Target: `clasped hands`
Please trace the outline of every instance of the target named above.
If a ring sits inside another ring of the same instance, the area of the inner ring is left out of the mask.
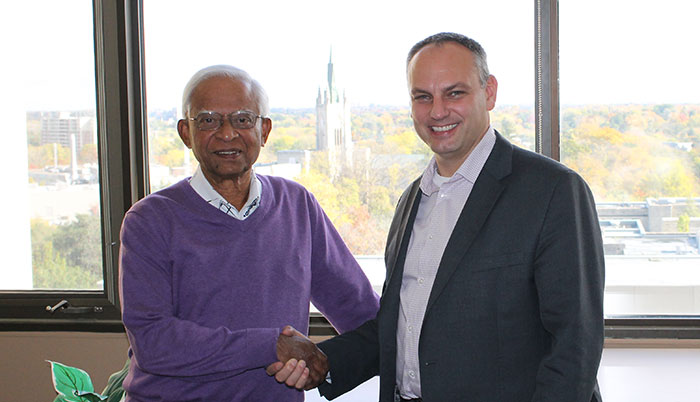
[[[278,361],[270,365],[266,369],[267,374],[275,377],[276,381],[301,390],[308,390],[316,387],[326,379],[329,368],[326,355],[309,339],[291,326],[285,326],[282,331],[277,342],[277,355]]]

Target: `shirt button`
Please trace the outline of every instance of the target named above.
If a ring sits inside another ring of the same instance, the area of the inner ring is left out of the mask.
[[[409,371],[409,377],[414,378],[415,378],[415,374],[414,371]]]
[[[433,239],[433,235],[432,234],[428,236],[429,239]]]
[[[424,283],[424,279],[423,278],[419,278],[418,281],[419,284],[423,284]]]
[[[413,327],[409,325],[408,327],[408,331],[411,332],[413,331]]]

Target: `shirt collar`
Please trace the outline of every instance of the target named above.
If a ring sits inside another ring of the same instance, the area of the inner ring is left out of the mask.
[[[494,128],[489,125],[486,133],[452,177],[447,180],[446,183],[458,180],[466,180],[473,184],[478,177],[495,144],[496,138]],[[439,190],[439,186],[435,182],[434,178],[438,175],[435,156],[433,156],[425,170],[420,183],[420,188],[423,193],[429,195]]]
[[[190,179],[190,184],[195,191],[206,201],[213,206],[222,211],[239,219],[243,219],[250,215],[258,207],[262,189],[261,183],[253,170],[251,173],[251,181],[248,198],[240,212],[225,200],[213,187],[206,178],[201,170],[200,166],[199,166]]]

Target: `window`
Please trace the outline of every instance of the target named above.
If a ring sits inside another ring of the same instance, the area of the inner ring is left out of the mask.
[[[700,156],[698,57],[687,44],[700,33],[691,19],[698,11],[690,0],[664,2],[561,2],[554,0],[536,0],[532,3],[504,0],[479,5],[447,0],[434,17],[413,2],[355,2],[350,6],[316,1],[303,4],[265,2],[265,14],[239,10],[236,4],[211,0],[195,3],[158,0],[140,2],[100,0],[64,3],[37,0],[8,6],[14,18],[2,25],[4,39],[1,50],[14,61],[3,65],[2,84],[10,150],[2,162],[11,193],[3,202],[3,219],[15,239],[2,247],[7,262],[0,267],[0,319],[4,328],[120,330],[117,289],[118,232],[123,214],[134,201],[191,173],[196,163],[174,134],[182,88],[193,72],[206,65],[229,62],[250,72],[269,92],[275,130],[256,167],[261,173],[293,176],[315,192],[378,290],[384,277],[381,255],[385,234],[399,192],[421,171],[429,154],[412,133],[405,87],[404,55],[414,42],[440,30],[464,32],[481,41],[489,55],[490,68],[499,81],[499,98],[491,123],[515,143],[561,160],[582,173],[595,193],[605,239],[608,268],[606,306],[610,334],[637,336],[698,337],[698,240]],[[318,106],[335,93],[349,101],[349,128],[325,124],[327,135],[317,138]],[[63,300],[80,309],[51,314],[44,309]],[[38,261],[65,273],[51,276]],[[32,198],[52,186],[66,190]],[[148,113],[145,106],[145,75],[148,79]],[[336,80],[329,85],[327,77],[331,66]],[[620,325],[643,330],[615,331]],[[446,22],[445,12],[461,16]],[[79,196],[66,194],[85,188]],[[42,16],[31,11],[41,6]]]
[[[687,47],[692,38],[700,37],[700,29],[693,18],[700,10],[694,2],[679,0],[665,2],[597,1],[562,1],[560,27],[561,93],[561,160],[585,177],[594,192],[604,239],[606,259],[606,288],[605,313],[608,318],[650,316],[687,316],[700,314],[700,100],[699,55]],[[595,21],[595,29],[590,29],[591,21]]]
[[[0,269],[0,316],[4,329],[120,330],[116,277],[119,226],[124,212],[134,199],[144,194],[134,179],[144,167],[132,167],[139,151],[138,115],[140,91],[133,91],[128,85],[139,85],[138,69],[133,73],[125,51],[135,49],[124,27],[138,27],[138,10],[114,2],[86,1],[65,3],[34,1],[12,3],[6,11],[14,16],[3,24],[3,54],[12,56],[3,64],[2,84],[9,142],[8,154],[2,161],[8,192],[3,201],[3,220],[12,238],[3,242],[3,263]],[[130,55],[139,67],[141,61]]]
[[[3,266],[2,290],[61,290],[66,289],[103,290],[100,214],[99,171],[97,156],[96,102],[94,72],[94,46],[92,38],[91,7],[89,2],[62,4],[49,2],[42,4],[46,13],[31,14],[31,22],[18,20],[11,22],[18,36],[26,38],[17,49],[4,54],[21,55],[22,63],[15,65],[13,73],[3,74],[5,80],[19,85],[11,90],[14,110],[7,116],[16,135],[11,136],[10,153],[2,162],[17,194],[9,199],[3,210],[10,220],[9,231],[18,234],[12,248],[8,248]],[[42,33],[48,31],[56,34],[48,36]],[[54,18],[63,14],[65,18]]]
[[[159,189],[192,174],[197,165],[193,155],[185,149],[176,131],[183,88],[193,73],[204,67],[215,64],[229,64],[245,69],[267,89],[270,99],[273,130],[256,166],[257,173],[283,176],[300,182],[316,196],[377,290],[381,291],[385,271],[383,257],[385,240],[396,202],[406,186],[421,173],[430,157],[430,151],[415,134],[409,112],[409,100],[406,86],[405,57],[411,46],[424,37],[444,30],[465,31],[481,41],[488,54],[492,71],[500,81],[498,107],[492,116],[494,126],[513,141],[534,150],[534,87],[531,33],[533,29],[532,5],[518,1],[501,1],[483,4],[444,0],[440,15],[446,11],[463,16],[459,19],[427,18],[425,8],[401,1],[309,2],[303,7],[287,1],[265,1],[265,14],[258,19],[254,14],[240,15],[240,4],[210,0],[198,2],[196,7],[184,2],[144,1],[144,17],[149,135],[149,157],[151,190]],[[506,31],[494,30],[492,22],[482,16],[497,13]],[[171,21],[187,21],[186,26]]]

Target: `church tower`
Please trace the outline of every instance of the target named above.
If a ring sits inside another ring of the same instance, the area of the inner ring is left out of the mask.
[[[335,73],[332,58],[332,49],[331,51],[327,71],[327,81],[319,88],[316,103],[316,136],[317,150],[327,150],[332,171],[336,173],[342,170],[343,166],[350,166],[352,161],[352,151],[353,145],[351,131],[351,123],[350,106],[344,90],[340,91],[335,82]]]

